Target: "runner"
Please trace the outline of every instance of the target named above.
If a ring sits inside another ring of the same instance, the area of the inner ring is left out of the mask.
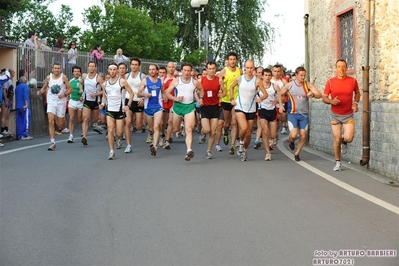
[[[336,62],[336,76],[328,80],[325,86],[323,97],[323,102],[331,105],[331,126],[334,139],[333,146],[336,162],[333,171],[341,171],[341,152],[345,154],[347,151],[347,144],[353,141],[355,132],[354,117],[354,113],[358,111],[358,104],[360,100],[360,93],[357,80],[351,77],[347,76],[347,62],[341,59]]]
[[[116,135],[118,138],[122,138],[124,126],[125,111],[129,109],[133,99],[133,93],[129,85],[125,79],[118,76],[118,65],[115,63],[111,63],[108,67],[108,72],[110,76],[110,79],[102,84],[102,87],[104,92],[100,106],[100,109],[103,109],[106,105],[107,117],[108,143],[110,150],[108,157],[108,160],[115,160],[114,143],[114,133],[116,129]],[[126,90],[131,95],[127,105],[124,105],[125,94]]]
[[[104,79],[96,73],[97,71],[97,66],[95,62],[91,61],[88,64],[88,73],[83,74],[79,84],[79,87],[82,91],[84,87],[83,115],[82,132],[82,137],[81,141],[84,146],[88,145],[87,139],[87,135],[89,124],[91,117],[93,121],[93,130],[100,134],[103,134],[100,128],[97,124],[99,116],[99,97],[103,94],[102,90],[98,88],[98,84],[104,84]]]
[[[71,93],[72,89],[67,77],[61,72],[61,65],[58,63],[53,63],[52,73],[47,77],[43,86],[39,91],[38,89],[37,95],[40,95],[46,92],[47,98],[47,111],[49,131],[50,138],[51,144],[48,149],[48,151],[56,151],[55,132],[55,126],[54,121],[57,116],[57,124],[60,129],[64,124],[64,120],[68,95]]]
[[[153,136],[153,141],[150,147],[151,155],[156,157],[157,149],[157,145],[159,140],[160,134],[160,129],[162,121],[163,110],[162,105],[162,86],[163,88],[162,80],[158,77],[158,73],[159,67],[155,64],[149,64],[149,76],[142,80],[139,90],[138,95],[140,97],[144,97],[144,111],[146,115],[147,125],[148,125],[150,134]]]
[[[264,87],[262,80],[258,79],[254,75],[254,61],[248,60],[245,64],[245,74],[236,78],[230,86],[231,104],[235,107],[236,116],[239,127],[239,147],[237,154],[241,156],[241,161],[248,161],[247,149],[250,143],[252,134],[252,130],[256,116],[256,103],[259,103],[268,97],[268,95]],[[234,89],[238,84],[238,91],[237,98],[234,98]],[[257,97],[257,88],[259,88],[262,93],[262,97]]]
[[[125,134],[127,145],[126,150],[125,148],[125,153],[129,153],[132,152],[131,145],[131,128],[135,119],[135,129],[140,131],[143,127],[143,119],[144,103],[144,99],[138,97],[138,93],[141,82],[145,79],[146,75],[140,72],[141,61],[138,57],[133,57],[130,62],[131,72],[127,74],[126,79],[133,92],[133,101],[128,111],[126,111],[125,126]],[[130,96],[127,91],[126,96],[125,104],[126,104]]]
[[[166,91],[166,95],[169,100],[174,100],[173,109],[174,116],[173,117],[173,130],[177,133],[180,129],[181,122],[184,117],[184,123],[186,136],[185,143],[186,141],[187,152],[185,158],[186,161],[190,161],[194,157],[194,153],[192,149],[193,137],[193,129],[195,125],[195,113],[194,92],[197,87],[200,93],[200,100],[199,98],[200,105],[202,105],[203,89],[200,83],[191,77],[192,65],[189,63],[182,63],[182,76],[178,78],[173,80],[169,87]],[[171,93],[176,88],[176,94],[174,97]]]
[[[69,101],[68,103],[69,123],[69,127],[70,135],[68,141],[68,143],[73,143],[74,141],[74,137],[73,135],[74,131],[75,117],[77,117],[77,120],[78,124],[82,124],[83,121],[82,116],[83,104],[83,100],[82,93],[83,95],[83,90],[79,88],[79,83],[81,79],[81,68],[78,66],[73,66],[72,68],[72,72],[73,78],[69,81],[71,85],[72,91],[70,95]]]
[[[223,81],[226,89],[226,94],[221,100],[221,105],[223,110],[224,120],[224,130],[223,141],[225,145],[229,145],[229,139],[228,132],[231,125],[231,144],[229,150],[229,154],[233,155],[235,151],[234,143],[238,135],[238,130],[235,111],[234,107],[231,103],[231,98],[236,98],[238,94],[238,86],[234,87],[233,93],[235,94],[231,95],[230,86],[238,76],[239,78],[242,74],[242,70],[237,67],[237,54],[233,52],[229,52],[227,56],[227,66],[220,71],[219,76]]]
[[[288,142],[290,150],[295,150],[295,140],[299,133],[299,139],[297,149],[294,154],[295,161],[300,161],[299,154],[305,143],[307,138],[309,119],[308,112],[309,108],[308,104],[309,102],[309,98],[322,98],[321,94],[313,84],[305,81],[306,75],[306,70],[302,67],[298,67],[295,71],[297,79],[294,81],[287,83],[279,93],[282,96],[287,93],[288,95],[288,102],[287,106],[289,134]],[[284,106],[280,106],[280,113],[284,112]]]
[[[203,76],[200,81],[203,88],[203,104],[200,111],[201,117],[202,130],[201,135],[209,134],[206,156],[207,159],[212,159],[213,157],[211,152],[214,141],[219,118],[220,114],[220,105],[219,107],[220,98],[224,97],[226,93],[222,80],[215,76],[216,72],[216,63],[213,61],[211,61],[206,64],[206,71],[207,75]]]

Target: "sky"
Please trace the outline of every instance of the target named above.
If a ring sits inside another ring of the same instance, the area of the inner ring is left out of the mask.
[[[304,0],[267,0],[268,4],[264,6],[265,11],[261,19],[270,23],[275,29],[275,41],[269,51],[266,51],[262,64],[264,66],[273,65],[277,62],[281,63],[288,69],[296,70],[294,69],[304,63],[304,22],[303,17],[305,13],[304,10]],[[49,5],[49,9],[55,14],[59,12],[61,3],[62,4],[71,6],[75,18],[71,24],[83,28],[87,27],[82,23],[82,12],[89,7],[93,5],[100,5],[100,0],[56,0],[55,2]],[[217,0],[211,0],[210,3]],[[186,4],[190,4],[188,0]]]

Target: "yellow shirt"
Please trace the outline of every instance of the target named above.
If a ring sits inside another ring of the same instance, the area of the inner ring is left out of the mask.
[[[224,81],[223,79],[226,92],[226,94],[221,100],[221,102],[230,103],[231,103],[230,96],[230,87],[231,85],[237,77],[239,77],[241,74],[240,68],[236,67],[236,68],[235,72],[230,71],[228,67],[225,67],[226,72],[225,74]],[[235,86],[234,89],[234,99],[236,99],[238,95],[238,86]]]

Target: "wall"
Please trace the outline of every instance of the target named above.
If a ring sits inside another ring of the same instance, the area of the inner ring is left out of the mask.
[[[399,10],[399,0],[378,0],[371,1],[370,36],[370,88],[370,161],[367,167],[371,170],[399,182],[398,152],[399,148],[399,71],[399,39],[392,36],[399,36],[399,21],[397,17]],[[337,15],[353,7],[354,17],[355,68],[348,74],[358,79],[361,91],[363,89],[362,68],[365,64],[365,14],[366,0],[327,0],[323,1],[315,0],[308,0],[305,5],[309,14],[309,72],[310,80],[319,90],[324,91],[325,82],[335,74],[335,63],[338,58],[338,52],[337,35],[339,31],[337,24]],[[316,149],[332,154],[332,135],[329,123],[329,107],[319,100],[311,102],[311,136],[309,145]],[[358,163],[362,157],[362,98],[359,107],[359,112],[355,115],[356,125],[355,140],[349,145],[348,154],[342,156],[344,160]]]

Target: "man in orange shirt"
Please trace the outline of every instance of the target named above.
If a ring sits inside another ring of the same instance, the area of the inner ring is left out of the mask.
[[[358,103],[360,99],[360,93],[357,80],[354,78],[347,76],[347,64],[345,60],[339,59],[336,63],[336,70],[337,76],[328,80],[326,84],[323,96],[323,102],[331,105],[331,123],[334,140],[333,146],[336,162],[335,166],[332,170],[337,171],[341,171],[341,163],[340,159],[341,153],[346,153],[347,149],[347,144],[353,141],[355,131],[354,118],[354,112],[358,112]]]

